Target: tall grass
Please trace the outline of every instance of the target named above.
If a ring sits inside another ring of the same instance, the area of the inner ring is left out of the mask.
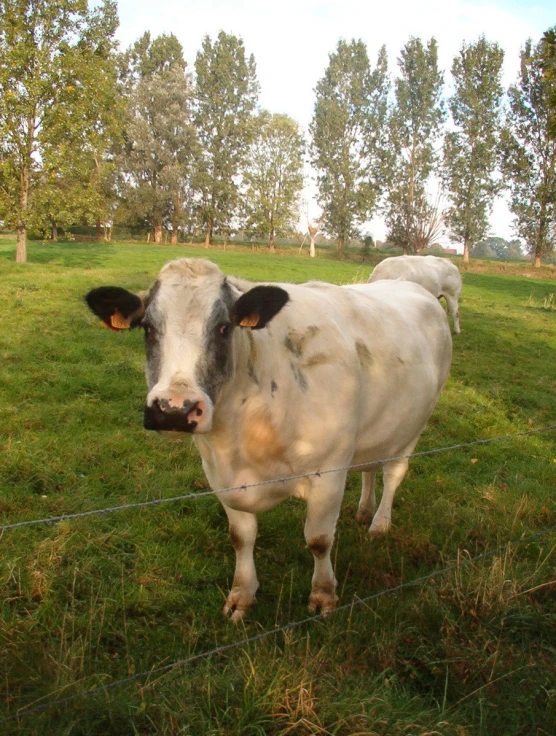
[[[360,734],[418,734],[469,735],[553,734],[556,721],[556,607],[553,532],[395,594],[168,673],[146,678],[57,707],[57,700],[304,617],[313,565],[303,540],[304,505],[294,499],[261,516],[256,560],[262,587],[249,621],[237,630],[219,614],[233,573],[233,554],[224,514],[216,498],[208,497],[157,507],[4,532],[0,542],[0,717],[12,716],[23,706],[53,702],[49,710],[0,725],[1,734],[143,735]],[[28,265],[11,263],[13,242],[0,242],[0,448],[0,524],[207,489],[200,462],[189,440],[171,443],[141,429],[141,409],[145,394],[141,335],[103,331],[85,308],[81,297],[92,286],[110,283],[145,289],[162,263],[178,253],[213,258],[225,272],[258,279],[302,281],[315,278],[343,283],[367,279],[369,268],[326,260],[140,245],[31,245]],[[404,582],[435,568],[556,526],[556,434],[551,432],[415,459],[395,501],[393,532],[373,541],[354,523],[360,478],[351,475],[338,528],[334,561],[343,603]],[[554,282],[495,273],[465,273],[461,314],[462,333],[454,338],[454,360],[450,379],[417,449],[427,449],[555,423],[555,316],[550,299]]]

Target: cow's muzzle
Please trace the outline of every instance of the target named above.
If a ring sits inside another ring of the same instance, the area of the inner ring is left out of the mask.
[[[148,430],[163,431],[186,432],[190,433],[195,432],[205,413],[204,401],[192,401],[184,400],[180,406],[173,405],[166,399],[157,399],[150,405],[145,405],[144,416],[144,428]]]

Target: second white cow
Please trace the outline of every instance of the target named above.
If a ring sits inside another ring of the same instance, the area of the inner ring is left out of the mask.
[[[374,282],[380,280],[392,280],[399,279],[420,284],[436,298],[444,297],[453,320],[455,333],[460,333],[459,314],[459,300],[462,289],[462,279],[458,269],[449,259],[434,256],[404,255],[405,256],[391,257],[387,258],[378,264],[369,277],[368,282]]]
[[[451,338],[446,316],[438,301],[419,285],[401,282],[339,286],[316,282],[304,284],[256,284],[225,276],[213,262],[196,259],[180,259],[165,265],[149,292],[138,296],[119,287],[100,287],[87,294],[88,305],[114,331],[141,326],[145,332],[148,389],[144,419],[145,429],[190,433],[199,451],[208,481],[219,497],[228,517],[232,542],[236,553],[236,571],[223,611],[237,622],[253,603],[258,584],[253,555],[257,529],[257,515],[293,495],[306,501],[305,539],[315,559],[309,608],[328,612],[336,606],[336,583],[331,562],[331,551],[349,465],[357,464],[365,473],[357,520],[370,525],[371,534],[389,529],[394,495],[407,470],[408,461],[446,380],[451,362]],[[374,483],[378,461],[383,467],[384,487],[381,504],[375,510]]]

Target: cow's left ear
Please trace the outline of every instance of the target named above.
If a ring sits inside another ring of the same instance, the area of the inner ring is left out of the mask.
[[[278,286],[261,285],[253,288],[242,295],[235,304],[233,310],[233,321],[235,325],[257,329],[264,328],[272,318],[276,316],[289,300],[288,292]]]
[[[93,289],[86,295],[85,299],[91,311],[101,319],[104,326],[116,331],[137,327],[141,321],[145,310],[143,299],[138,295],[132,293],[120,287],[108,286]]]

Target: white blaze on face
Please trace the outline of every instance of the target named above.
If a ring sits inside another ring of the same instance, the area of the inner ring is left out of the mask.
[[[195,259],[181,259],[169,263],[161,271],[151,293],[144,320],[146,337],[148,395],[147,407],[159,402],[174,410],[192,402],[203,408],[203,415],[198,421],[197,432],[210,431],[216,394],[228,371],[230,360],[229,351],[230,314],[233,302],[232,291],[218,267],[207,261]]]

